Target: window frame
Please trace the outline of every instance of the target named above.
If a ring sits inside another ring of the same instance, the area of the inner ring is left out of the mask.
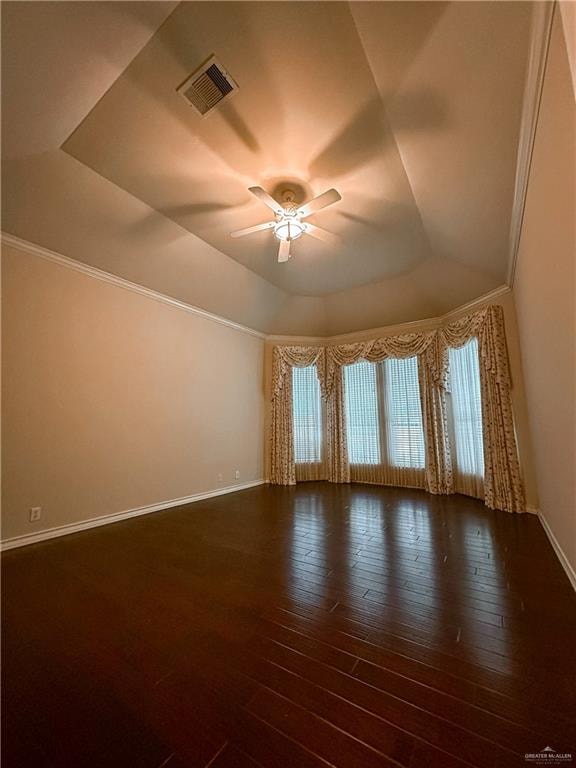
[[[318,376],[317,363],[307,366],[291,366],[291,381],[292,397],[291,412],[293,439],[294,463],[296,467],[315,466],[319,466],[324,463],[326,446],[326,435],[325,406]],[[318,395],[319,413],[320,417],[319,422],[319,430],[318,434],[319,440],[318,450],[316,454],[319,458],[314,458],[310,460],[298,460],[296,453],[296,436],[297,432],[296,428],[295,409],[295,381],[294,372],[309,369],[313,368]]]
[[[349,368],[360,363],[366,363],[375,367],[376,402],[377,414],[378,440],[380,455],[380,463],[361,463],[353,461],[349,450],[348,433],[349,422],[347,412],[346,375],[343,376],[344,399],[344,417],[346,421],[347,437],[347,446],[349,453],[349,461],[351,469],[356,468],[371,471],[380,471],[386,474],[398,476],[407,473],[422,473],[423,477],[426,467],[426,439],[424,419],[420,389],[419,365],[418,356],[415,355],[416,361],[416,381],[420,406],[423,450],[423,465],[416,467],[393,464],[388,445],[388,416],[386,404],[386,380],[387,376],[386,367],[386,359],[378,362],[373,362],[361,359],[342,367]],[[392,358],[401,361],[411,358]]]
[[[422,407],[422,398],[420,388],[419,366],[418,355],[402,358],[387,358],[378,364],[381,369],[382,382],[381,395],[383,402],[383,407],[386,418],[384,422],[383,439],[385,443],[387,466],[394,471],[424,471],[426,467],[426,439],[425,432],[424,415]],[[422,464],[417,466],[393,463],[391,453],[389,449],[387,430],[392,423],[386,405],[386,390],[389,374],[386,368],[387,360],[394,360],[403,362],[415,358],[415,376],[420,414],[420,421],[422,440]]]
[[[450,358],[450,351],[460,352],[474,341],[476,342],[476,359],[478,378],[477,384],[478,394],[480,435],[479,446],[481,450],[482,462],[482,475],[468,472],[459,466],[458,457],[458,447],[455,405],[454,400],[454,389],[451,385],[447,400],[448,431],[452,457],[454,488],[457,493],[461,493],[478,498],[484,498],[484,481],[486,473],[486,468],[484,452],[484,426],[483,417],[480,355],[479,340],[477,336],[473,336],[462,345],[458,347],[449,347],[449,375],[452,380],[452,364]]]
[[[347,411],[346,376],[344,370],[342,380],[343,394],[344,417],[346,425],[346,437],[348,457],[350,466],[363,467],[377,467],[382,466],[385,458],[387,449],[385,436],[383,436],[382,421],[384,412],[383,407],[381,380],[381,373],[379,364],[368,361],[364,359],[360,359],[350,364],[344,365],[342,369],[348,369],[358,364],[364,363],[375,367],[375,388],[377,441],[379,452],[379,462],[353,462],[351,456],[349,438],[349,423]]]

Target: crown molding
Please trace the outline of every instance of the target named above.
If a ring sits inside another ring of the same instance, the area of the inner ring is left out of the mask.
[[[452,319],[476,309],[481,306],[513,291],[509,284],[502,284],[502,285],[477,298],[470,301],[465,304],[446,313],[439,318],[442,323],[444,323],[448,320]]]
[[[266,341],[273,344],[277,344],[286,346],[293,345],[298,345],[304,342],[310,346],[320,345],[325,345],[329,337],[323,336],[281,335],[283,334],[270,334],[266,336]]]
[[[366,340],[382,336],[414,332],[418,330],[434,328],[451,318],[464,314],[511,291],[509,285],[503,285],[443,315],[414,321],[330,336],[281,335],[267,334],[250,328],[135,283],[113,274],[50,250],[44,247],[3,232],[0,237],[2,243],[59,265],[79,272],[96,279],[130,291],[217,323],[272,343],[286,345],[292,344],[323,345],[346,343],[350,341]]]
[[[524,90],[523,104],[517,157],[516,176],[511,218],[509,252],[509,266],[507,279],[508,285],[513,286],[515,275],[530,176],[531,167],[549,49],[556,2],[538,2],[532,4],[532,30],[527,72]]]
[[[487,293],[442,315],[404,323],[368,329],[360,331],[323,337],[313,336],[277,335],[267,335],[266,340],[271,343],[283,345],[300,344],[313,345],[328,345],[367,340],[389,335],[397,335],[403,333],[409,333],[424,329],[433,329],[450,320],[470,312],[511,292],[511,286],[504,284]]]
[[[67,268],[72,269],[88,276],[144,296],[148,298],[168,305],[246,334],[262,339],[266,339],[266,334],[207,311],[195,306],[166,295],[90,265],[83,263],[34,243],[22,239],[11,234],[2,232],[1,237],[2,243]]]
[[[344,333],[335,335],[319,336],[271,335],[266,336],[268,341],[284,345],[293,344],[299,344],[304,342],[308,345],[325,345],[338,344],[368,339],[372,339],[378,336],[395,335],[402,333],[408,333],[425,328],[433,327],[439,324],[442,319],[438,317],[434,317],[386,326],[379,327]]]

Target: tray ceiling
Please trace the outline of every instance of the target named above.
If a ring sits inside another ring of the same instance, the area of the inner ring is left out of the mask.
[[[226,289],[183,288],[185,250],[174,259],[170,249],[179,238],[204,255],[202,262],[224,281],[240,274],[225,266],[230,260],[254,274],[237,282],[246,289],[246,302],[260,295],[267,319],[251,321],[264,330],[297,332],[289,307],[310,311],[316,326],[351,299],[346,331],[375,320],[361,317],[365,298],[384,305],[398,290],[406,292],[406,308],[388,317],[382,308],[377,324],[415,319],[451,308],[505,282],[516,160],[530,33],[530,3],[308,2],[182,2],[170,14],[163,3],[75,3],[77,20],[38,9],[55,34],[75,22],[84,34],[84,44],[66,55],[67,97],[41,116],[45,124],[68,115],[58,134],[58,153],[69,157],[65,175],[83,201],[83,218],[126,193],[135,201],[129,216],[114,221],[113,232],[102,233],[103,243],[114,236],[114,251],[122,256],[111,266],[102,254],[98,265],[243,322],[251,320],[234,309],[239,299],[224,308]],[[269,210],[246,191],[255,183],[271,191],[282,179],[299,181],[309,198],[335,186],[343,200],[309,220],[341,236],[337,247],[304,237],[293,244],[291,262],[276,263],[277,242],[269,231],[233,241],[228,232],[269,220]],[[239,85],[238,93],[202,119],[175,90],[210,55],[215,54]],[[22,142],[23,118],[15,113],[7,154],[6,191],[17,181],[16,198],[31,167],[42,163]],[[9,203],[4,212],[10,231],[38,242],[62,249],[59,228],[37,221],[29,228],[16,204]],[[108,87],[99,90],[76,75],[83,54]],[[125,24],[125,61],[108,46],[115,18]],[[94,38],[82,21],[86,6],[104,6]],[[94,254],[83,257],[77,232],[68,234],[68,255],[94,263]],[[144,258],[140,265],[132,254],[142,245],[156,248],[154,270]],[[31,10],[8,9],[13,30]],[[8,57],[19,58],[8,38]],[[11,2],[12,6],[62,5]],[[6,79],[16,78],[14,67],[6,69]],[[44,158],[44,174],[51,164]]]

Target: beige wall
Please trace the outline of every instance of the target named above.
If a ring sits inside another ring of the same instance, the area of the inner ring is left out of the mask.
[[[12,247],[4,247],[2,268],[3,326],[3,539],[80,521],[263,478],[269,455],[261,434],[268,434],[269,416],[271,348],[276,341],[263,339],[69,269]],[[538,502],[514,303],[510,291],[494,298],[504,309],[513,382],[513,402],[528,505],[537,508]],[[398,333],[438,325],[436,320],[347,335],[344,341]],[[30,506],[43,506],[43,519],[39,525],[27,522]],[[310,337],[294,337],[289,343],[310,343]],[[236,468],[241,473],[239,482],[234,478]]]
[[[541,510],[567,559],[576,569],[576,500],[575,325],[576,200],[575,183],[576,155],[576,109],[560,15],[557,8],[555,16],[533,157],[521,239],[514,282],[514,292],[523,358]]]
[[[506,289],[501,294],[494,298],[476,301],[444,316],[447,321],[476,310],[488,303],[499,303],[503,308],[512,381],[512,398],[520,461],[525,486],[527,506],[532,512],[538,508],[538,495],[532,450],[531,437],[523,375],[522,362],[514,303],[511,291]],[[328,337],[324,340],[308,337],[273,338],[267,340],[265,354],[266,430],[269,435],[271,416],[270,408],[272,349],[275,344],[322,344],[345,343],[431,329],[440,325],[441,317],[430,320],[384,327],[339,337]],[[270,445],[267,439],[265,459],[266,467],[270,468]]]
[[[263,477],[262,441],[264,408],[262,380],[264,341],[260,338],[7,246],[2,258],[3,488],[3,538],[18,536],[249,481]],[[28,509],[40,505],[44,512],[40,523],[28,523]],[[238,468],[241,480],[234,480]]]

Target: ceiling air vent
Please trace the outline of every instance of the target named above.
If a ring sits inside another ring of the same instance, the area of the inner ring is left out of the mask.
[[[216,58],[213,56],[183,82],[177,90],[186,101],[198,111],[200,115],[205,116],[216,106],[229,97],[238,90],[238,86],[228,73]]]

